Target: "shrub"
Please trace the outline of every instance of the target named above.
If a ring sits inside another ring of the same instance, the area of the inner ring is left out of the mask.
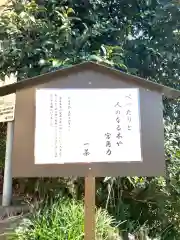
[[[9,237],[9,239],[14,240],[36,240],[34,239],[43,240],[79,240],[84,239],[84,208],[83,203],[73,200],[60,199],[56,200],[49,205],[47,205],[41,208],[28,219],[24,219],[20,224]],[[113,226],[115,223],[112,217],[110,217],[106,211],[98,208],[96,215],[96,240],[115,240],[120,239],[117,228]]]

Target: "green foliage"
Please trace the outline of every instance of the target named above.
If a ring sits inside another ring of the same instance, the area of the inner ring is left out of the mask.
[[[3,169],[4,165],[5,154],[6,146],[6,136],[7,124],[5,123],[0,123],[0,169]]]
[[[83,203],[72,200],[71,201],[60,198],[58,198],[49,205],[46,205],[43,207],[30,218],[26,219],[23,219],[22,223],[16,228],[14,234],[8,239],[21,240],[29,240],[33,239],[46,240],[52,239],[53,240],[84,240],[84,208]],[[98,209],[96,215],[96,240],[115,240],[119,239],[117,228],[113,227],[114,223],[115,223],[112,217],[109,216],[105,210]]]
[[[35,1],[21,1],[17,0],[13,2],[12,9],[3,12],[0,17],[0,42],[1,40],[0,65],[1,75],[17,71],[20,79],[40,74],[40,73],[49,71],[53,67],[57,67],[76,63],[80,61],[91,60],[103,62],[140,76],[155,80],[162,83],[179,88],[179,84],[176,80],[179,76],[179,32],[178,28],[179,20],[179,10],[178,6],[175,2],[151,0],[151,1],[130,0],[126,1],[104,1],[90,0],[86,3],[77,1]]]

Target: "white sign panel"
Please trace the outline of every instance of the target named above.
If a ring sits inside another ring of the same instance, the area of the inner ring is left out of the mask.
[[[0,122],[2,122],[13,121],[14,119],[15,103],[16,99],[16,95],[14,92],[13,94],[5,95],[7,96],[0,97]],[[6,76],[5,79],[5,81],[0,80],[0,87],[6,85],[11,84],[17,82],[17,79],[15,75],[11,74],[11,76],[9,77]]]
[[[139,90],[130,88],[132,89],[44,89],[40,89],[36,91],[36,117],[35,140],[35,164],[52,164],[75,163],[80,162],[84,163],[93,162],[122,162],[141,161],[140,126],[139,97]]]

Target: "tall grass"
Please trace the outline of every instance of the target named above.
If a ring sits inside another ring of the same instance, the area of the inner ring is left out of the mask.
[[[73,200],[60,199],[53,202],[49,205],[45,206],[35,213],[28,219],[24,219],[20,225],[15,229],[13,234],[8,239],[15,240],[76,240],[84,240],[84,207],[82,202],[78,202]],[[113,218],[109,216],[105,210],[98,209],[96,215],[96,240],[115,240],[120,239],[118,232],[116,227],[113,227],[114,223]]]

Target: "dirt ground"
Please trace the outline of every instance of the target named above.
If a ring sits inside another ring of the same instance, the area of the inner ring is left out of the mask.
[[[11,231],[17,226],[22,219],[23,217],[27,216],[30,210],[29,206],[23,202],[22,201],[21,199],[13,199],[13,201],[12,206],[6,207],[2,207],[1,201],[2,197],[0,195],[0,240],[4,240],[7,239],[7,233]]]
[[[7,219],[0,222],[0,240],[6,240],[7,238],[7,234],[13,230],[18,224],[21,221],[24,216],[23,215],[19,216],[11,217]]]

